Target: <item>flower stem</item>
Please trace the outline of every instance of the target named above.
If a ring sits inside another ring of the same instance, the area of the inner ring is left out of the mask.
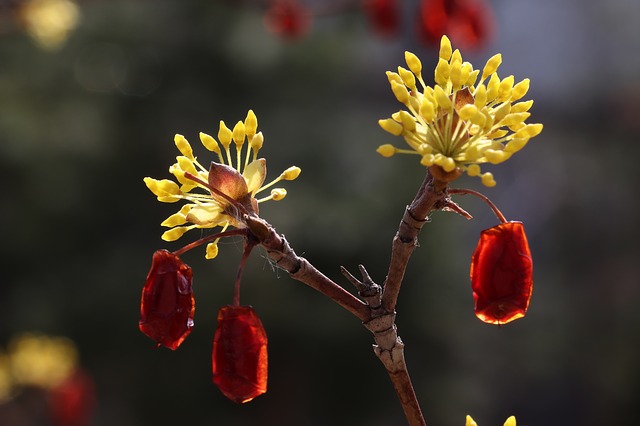
[[[466,189],[449,189],[448,191],[450,194],[471,195],[478,197],[488,204],[498,219],[502,223],[506,223],[507,221],[505,217],[502,213],[497,207],[489,198],[482,194],[474,190]]]
[[[256,245],[257,241],[249,235],[245,241],[244,248],[241,260],[238,268],[234,285],[233,306],[240,306],[240,286],[244,268],[246,264],[250,254],[252,250]]]
[[[197,247],[201,245],[215,240],[218,238],[222,238],[239,235],[247,236],[247,229],[234,229],[232,230],[226,231],[207,236],[188,244],[181,248],[173,252],[174,255],[179,256],[192,249]]]

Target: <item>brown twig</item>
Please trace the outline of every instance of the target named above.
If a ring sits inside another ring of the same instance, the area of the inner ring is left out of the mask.
[[[296,255],[284,237],[277,234],[274,228],[262,219],[252,215],[245,216],[245,220],[250,231],[257,239],[277,266],[285,270],[294,278],[321,292],[360,319],[365,327],[373,333],[375,343],[374,351],[385,367],[403,408],[405,415],[410,426],[422,426],[426,424],[409,375],[404,355],[404,344],[398,335],[395,320],[395,307],[408,262],[417,244],[417,237],[424,224],[428,221],[428,215],[434,210],[450,207],[451,203],[447,193],[447,182],[435,178],[428,172],[412,203],[406,209],[392,245],[392,251],[388,275],[382,288],[373,281],[363,266],[359,267],[363,277],[361,281],[352,276],[345,268],[341,266],[342,273],[357,289],[364,302],[350,293],[316,269],[304,258]]]

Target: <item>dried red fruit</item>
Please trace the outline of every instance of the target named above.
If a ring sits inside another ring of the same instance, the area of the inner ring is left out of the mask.
[[[233,306],[229,305],[218,309],[218,327],[214,335],[212,362],[213,376],[213,381],[226,397],[237,403],[245,403],[266,392],[267,388],[267,368],[268,364],[267,349],[267,337],[261,321],[251,306]]]
[[[482,231],[478,244],[473,254],[470,273],[475,307],[476,316],[484,322],[495,324],[504,324],[524,316],[527,310],[532,293],[533,285],[533,268],[531,254],[522,222],[506,222],[492,228]]]
[[[307,33],[311,26],[311,14],[307,8],[295,0],[273,0],[269,8],[264,16],[264,22],[267,29],[273,33],[287,39],[296,39]]]
[[[192,271],[190,267],[181,261],[179,257],[165,250],[158,250],[153,254],[152,265],[143,288],[141,304],[141,313],[139,325],[141,331],[160,345],[175,350],[192,331],[195,308],[195,303],[192,288]]]
[[[386,37],[394,36],[399,32],[401,9],[401,5],[399,0],[364,0],[362,6],[367,17],[374,31],[381,36]]]
[[[80,370],[77,370],[60,384],[49,390],[49,404],[51,417],[54,424],[60,426],[88,426],[92,424],[92,418],[96,402],[95,395],[95,386],[93,381],[89,375]]]
[[[418,35],[423,41],[434,46],[438,46],[443,35],[447,35],[455,44],[467,49],[479,48],[489,37],[493,27],[493,21],[490,6],[482,0],[421,0],[419,14],[417,23]]]

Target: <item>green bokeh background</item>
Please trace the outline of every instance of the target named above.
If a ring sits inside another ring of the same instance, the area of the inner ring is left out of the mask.
[[[377,121],[399,109],[383,73],[402,64],[405,49],[416,53],[430,70],[438,52],[415,41],[410,24],[393,40],[378,39],[356,13],[317,19],[310,35],[287,43],[264,31],[261,6],[244,3],[192,0],[96,0],[81,2],[82,21],[63,48],[53,53],[40,50],[16,27],[0,34],[0,169],[3,185],[0,207],[2,276],[0,283],[0,346],[20,332],[34,331],[71,337],[79,348],[83,368],[96,380],[99,401],[94,425],[404,425],[403,413],[383,368],[371,352],[372,337],[354,318],[326,298],[271,267],[261,252],[254,253],[245,272],[241,301],[255,306],[269,334],[270,373],[268,394],[240,407],[225,399],[211,382],[210,353],[217,308],[231,302],[233,279],[241,252],[240,241],[222,243],[218,260],[205,262],[202,249],[183,256],[194,270],[197,307],[194,331],[177,352],[156,348],[137,328],[140,292],[154,249],[180,247],[160,241],[160,222],[177,207],[159,203],[141,182],[144,176],[165,178],[177,152],[172,142],[174,133],[185,134],[202,160],[208,155],[197,143],[199,130],[216,135],[220,118],[231,126],[253,108],[265,137],[264,154],[272,177],[292,164],[303,168],[298,181],[285,183],[289,193],[284,202],[263,204],[260,212],[303,255],[327,275],[346,285],[337,268],[342,265],[355,272],[362,262],[377,282],[384,281],[392,239],[403,212],[422,180],[424,171],[413,157],[381,158],[374,150],[380,144],[402,142],[378,128]],[[482,426],[499,425],[512,413],[521,425],[630,425],[638,416],[640,330],[637,167],[640,102],[640,5],[634,0],[494,1],[497,35],[481,50],[462,54],[479,69],[494,52],[504,53],[499,75],[531,78],[532,122],[543,122],[545,131],[506,164],[491,168],[499,185],[483,189],[478,179],[463,178],[455,185],[484,191],[511,219],[525,222],[535,262],[535,290],[527,317],[499,328],[475,319],[468,275],[469,261],[480,231],[498,223],[484,204],[466,196],[456,200],[475,217],[473,221],[438,211],[424,228],[399,299],[397,322],[417,394],[429,425],[462,425],[468,413]]]

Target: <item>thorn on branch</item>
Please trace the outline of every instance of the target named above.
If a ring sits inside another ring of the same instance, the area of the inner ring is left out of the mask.
[[[473,218],[467,211],[462,208],[456,203],[449,198],[445,198],[443,205],[441,208],[442,211],[448,211],[456,213],[460,215],[469,220]]]
[[[359,269],[362,277],[362,282],[356,278],[343,266],[340,267],[341,272],[345,278],[355,286],[359,294],[365,301],[370,308],[374,311],[380,308],[381,304],[382,291],[382,287],[375,283],[370,276],[363,265],[359,265]],[[377,316],[373,313],[372,311],[372,316]]]

